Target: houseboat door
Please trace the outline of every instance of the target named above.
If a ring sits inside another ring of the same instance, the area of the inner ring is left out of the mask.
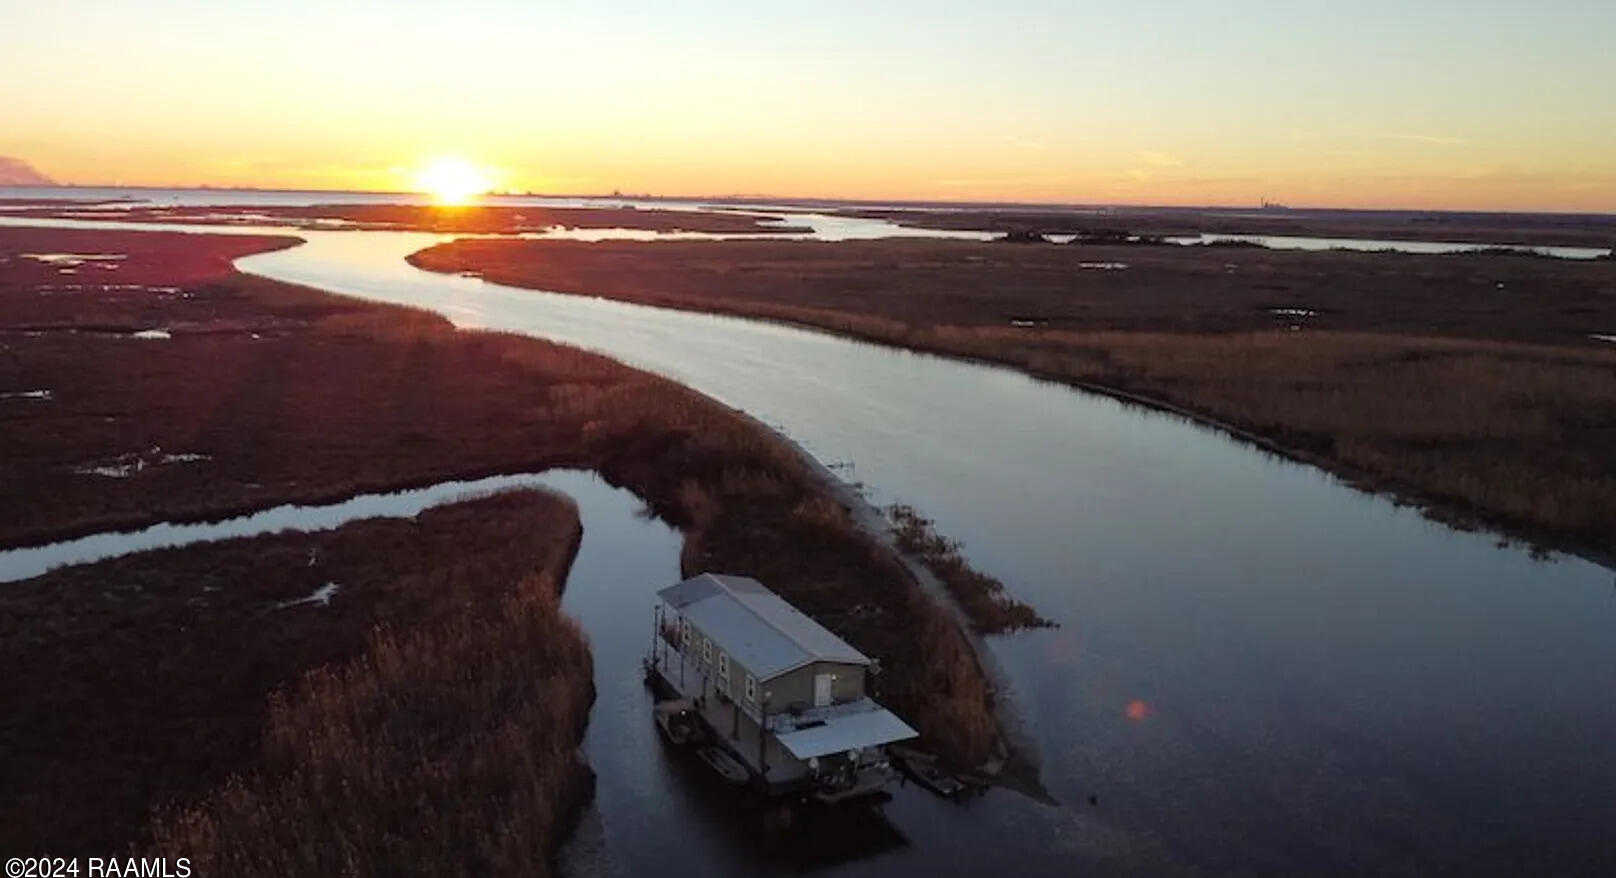
[[[832,683],[834,678],[832,674],[817,674],[814,678],[814,706],[818,707],[829,706],[832,701]]]

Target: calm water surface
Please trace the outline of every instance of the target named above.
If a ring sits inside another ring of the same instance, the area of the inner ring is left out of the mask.
[[[849,463],[877,500],[914,502],[966,544],[970,558],[1064,627],[992,640],[1040,748],[1055,808],[999,791],[960,809],[905,790],[830,870],[839,873],[964,874],[1014,864],[1028,874],[1066,874],[1087,869],[1287,872],[1569,869],[1611,863],[1616,809],[1616,592],[1609,569],[1569,557],[1543,562],[1483,535],[1455,533],[1310,469],[1275,459],[1200,427],[1002,370],[880,348],[774,325],[515,289],[412,269],[402,257],[442,236],[403,233],[301,232],[308,245],[240,260],[243,270],[360,297],[432,308],[460,325],[514,331],[588,347],[669,376],[775,424],[827,463]],[[610,544],[611,556],[580,558],[566,601],[592,634],[600,692],[587,747],[602,780],[598,809],[585,828],[605,840],[608,871],[737,874],[804,867],[766,844],[767,829],[740,830],[729,800],[653,743],[636,663],[646,644],[651,590],[674,577],[673,534],[638,518],[594,527],[586,511],[586,554]],[[575,869],[601,861],[578,854]]]
[[[333,529],[353,521],[369,518],[409,518],[425,509],[469,497],[518,488],[543,487],[547,474],[510,474],[468,481],[449,481],[427,487],[387,493],[357,495],[337,503],[317,506],[286,504],[220,521],[177,524],[167,522],[128,531],[104,532],[48,544],[0,551],[0,584],[38,576],[58,567],[90,563],[142,551],[293,530],[307,532]]]

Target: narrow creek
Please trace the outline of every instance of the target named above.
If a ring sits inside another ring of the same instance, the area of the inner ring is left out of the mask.
[[[430,308],[462,326],[511,331],[585,347],[668,376],[763,419],[866,488],[876,502],[912,502],[965,544],[969,558],[1064,626],[991,641],[1040,750],[1053,807],[998,790],[961,808],[901,789],[872,832],[828,865],[783,858],[653,737],[636,664],[647,643],[650,592],[677,576],[677,535],[653,521],[590,510],[584,484],[567,488],[585,510],[586,539],[565,600],[592,636],[599,693],[586,747],[600,779],[598,800],[568,858],[574,872],[748,874],[822,866],[839,874],[967,874],[1015,867],[1031,875],[1088,869],[1217,871],[1509,871],[1535,863],[1588,864],[1609,856],[1616,778],[1616,596],[1610,569],[1572,557],[1542,560],[1485,534],[1461,533],[1195,424],[1005,370],[868,345],[783,326],[525,290],[413,269],[402,258],[449,235],[299,231],[307,245],[239,260],[241,270],[358,297]]]
[[[368,518],[411,518],[425,509],[466,498],[513,489],[544,486],[550,474],[512,474],[465,481],[453,481],[397,492],[356,495],[340,502],[318,506],[286,504],[219,521],[186,523],[161,523],[128,531],[104,532],[48,544],[0,551],[0,584],[38,576],[57,567],[89,563],[142,551],[190,545],[203,542],[269,534],[287,530],[308,532],[333,529],[347,523]]]

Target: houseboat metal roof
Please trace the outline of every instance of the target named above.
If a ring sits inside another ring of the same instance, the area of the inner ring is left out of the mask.
[[[660,597],[683,615],[762,682],[816,661],[869,665],[870,659],[750,577],[703,573],[657,592]]]
[[[833,753],[839,753],[858,748],[878,746],[918,737],[918,732],[894,714],[869,699],[863,699],[859,706],[864,709],[841,713],[821,722],[776,734],[778,742],[796,758],[804,760]]]

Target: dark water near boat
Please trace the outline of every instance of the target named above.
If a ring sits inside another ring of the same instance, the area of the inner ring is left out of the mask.
[[[960,809],[907,789],[884,810],[889,828],[830,872],[964,875],[1013,867],[1030,875],[1101,869],[1124,871],[1566,871],[1610,860],[1616,774],[1616,594],[1610,570],[1572,557],[1542,561],[1483,535],[1454,532],[1308,468],[1275,459],[1204,428],[1003,370],[865,345],[786,327],[509,288],[413,270],[401,258],[439,235],[302,232],[309,245],[241,260],[244,270],[358,296],[431,308],[462,325],[516,331],[590,347],[675,378],[775,424],[827,463],[848,462],[878,501],[912,501],[968,546],[968,556],[1064,627],[992,640],[1043,758],[1045,783],[1061,805],[1049,807],[1001,790]],[[732,875],[803,867],[765,844],[749,815],[654,743],[636,665],[649,639],[649,592],[677,575],[655,523],[609,528],[613,557],[580,566],[566,600],[591,631],[601,692],[587,745],[602,779],[596,826],[618,875],[657,871]]]
[[[722,875],[793,874],[812,869],[850,875],[919,874],[981,874],[992,871],[1010,851],[1044,864],[1033,871],[1097,864],[1102,853],[1136,865],[1168,865],[1159,852],[1132,849],[1138,844],[1097,817],[1071,824],[1065,833],[1050,834],[1067,817],[1062,809],[1038,804],[1015,793],[995,791],[962,803],[949,803],[913,786],[898,787],[885,807],[787,810],[727,787],[690,752],[666,745],[650,720],[651,695],[637,670],[650,644],[654,591],[677,578],[682,535],[639,511],[643,505],[630,492],[613,488],[588,472],[549,474],[544,484],[571,495],[579,504],[585,536],[569,578],[563,608],[588,631],[595,659],[597,696],[584,748],[597,775],[596,799],[562,856],[563,872],[570,875]]]

